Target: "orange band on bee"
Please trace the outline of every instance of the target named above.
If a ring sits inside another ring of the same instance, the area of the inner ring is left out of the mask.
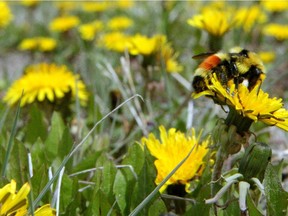
[[[203,61],[199,66],[199,67],[204,69],[209,70],[217,66],[221,61],[221,59],[216,55],[212,55],[210,56]]]

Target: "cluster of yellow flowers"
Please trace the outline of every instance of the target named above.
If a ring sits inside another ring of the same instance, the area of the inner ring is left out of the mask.
[[[132,0],[117,0],[113,1],[103,0],[101,1],[55,1],[54,3],[58,9],[59,8],[62,11],[68,12],[76,9],[80,9],[84,11],[85,12],[92,13],[99,12],[103,12],[115,9],[128,9],[134,6],[134,1]]]
[[[20,43],[19,48],[21,50],[32,50],[47,51],[51,51],[55,49],[57,45],[57,43],[55,39],[47,37],[32,37],[34,38],[29,38],[25,39]]]
[[[263,9],[264,8],[268,11],[272,12],[276,12],[280,13],[288,8],[287,2],[283,1],[261,1],[261,5],[254,5],[247,7],[238,7],[236,8],[223,3],[219,3],[216,5],[212,5],[216,3],[209,4],[205,7],[203,7],[201,13],[195,15],[191,18],[187,20],[188,24],[194,27],[205,30],[205,31],[214,36],[221,36],[227,33],[231,29],[236,27],[241,28],[246,32],[250,32],[252,28],[257,24],[264,24],[263,29],[263,34],[275,37],[278,40],[283,40],[288,38],[287,33],[287,26],[282,24],[267,24],[267,20],[267,15]]]
[[[133,24],[133,20],[125,16],[118,16],[110,19],[106,25],[101,21],[98,20],[80,25],[78,31],[79,29],[80,34],[82,39],[87,41],[91,41],[95,38],[96,34],[103,30],[105,26],[107,26],[107,30],[117,31],[124,30],[132,26]]]
[[[121,52],[128,51],[132,55],[139,55],[150,56],[155,54],[159,61],[163,59],[166,65],[166,72],[179,72],[182,70],[182,66],[178,63],[176,59],[178,54],[172,49],[171,44],[168,43],[165,35],[155,35],[151,37],[148,37],[144,35],[138,34],[132,36],[119,32],[111,32],[113,33],[108,33],[104,35],[100,40],[99,44],[109,49],[114,51]]]

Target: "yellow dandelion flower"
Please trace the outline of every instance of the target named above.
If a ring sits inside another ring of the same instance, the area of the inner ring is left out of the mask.
[[[160,44],[160,49],[159,47],[160,55],[160,59],[165,61],[166,69],[167,72],[172,72],[170,73],[176,72],[180,72],[183,70],[183,66],[178,63],[177,60],[178,55],[173,49],[170,43],[167,43],[167,38],[160,35],[157,43]]]
[[[186,191],[189,192],[189,183],[194,176],[200,175],[199,170],[205,166],[204,158],[208,152],[208,145],[210,141],[207,139],[200,143],[200,136],[196,137],[194,129],[192,129],[192,136],[186,136],[183,132],[178,131],[174,128],[169,129],[167,132],[163,125],[159,127],[160,133],[160,140],[155,137],[151,132],[147,138],[142,138],[141,142],[147,147],[150,152],[156,159],[154,163],[157,170],[157,176],[155,182],[158,185],[181,161],[185,158],[192,148],[194,148],[188,159],[182,165],[166,183],[160,190],[161,193],[166,189],[168,185],[178,184],[182,184],[186,186]]]
[[[216,99],[226,104],[237,112],[244,117],[248,118],[254,121],[254,122],[261,121],[269,125],[274,125],[287,131],[288,131],[288,111],[283,107],[282,98],[269,98],[269,94],[265,92],[257,84],[251,91],[243,84],[239,84],[237,89],[233,82],[229,87],[230,88],[223,87],[221,83],[217,78],[216,74],[213,74],[213,77],[211,79],[211,84],[208,85],[208,91],[202,92],[200,96],[205,95],[218,98]]]
[[[79,2],[77,1],[64,0],[60,1],[53,1],[54,4],[57,8],[65,13],[65,12],[73,10],[79,7]]]
[[[33,7],[37,5],[38,3],[39,5],[40,0],[21,0],[21,4],[27,7]]]
[[[288,1],[285,1],[281,0],[283,1],[267,0],[262,0],[261,3],[266,10],[273,12],[279,12],[286,11],[288,8]]]
[[[181,72],[183,70],[183,66],[178,63],[174,58],[170,58],[166,60],[166,71],[169,72],[174,73]]]
[[[0,1],[0,12],[1,10],[0,17],[0,28],[7,26],[11,21],[13,18],[13,16],[7,3],[3,1]]]
[[[55,49],[57,44],[56,40],[52,38],[46,37],[36,37],[32,38],[29,38],[25,39],[20,43],[19,48],[21,50],[34,50],[47,51],[51,51]]]
[[[235,18],[237,21],[237,25],[243,28],[245,30],[243,31],[249,32],[255,24],[260,23],[264,23],[267,19],[266,15],[263,12],[259,6],[255,5],[250,7],[245,7],[237,9],[236,13]]]
[[[11,215],[15,214],[19,211],[23,211],[23,209],[27,209],[28,204],[27,197],[30,191],[30,187],[28,183],[24,184],[17,194],[16,193],[16,183],[13,179],[11,182],[0,189],[1,206],[0,211],[0,215],[6,215],[11,214]]]
[[[52,20],[49,25],[51,31],[60,32],[64,32],[69,30],[77,26],[80,22],[79,18],[75,16],[61,16],[63,17],[58,17]]]
[[[30,185],[27,183],[24,184],[18,192],[17,194],[16,191],[16,184],[15,180],[11,180],[11,182],[0,189],[0,214],[1,216],[8,215],[26,216],[27,214],[28,202],[27,197],[30,191]],[[52,216],[56,215],[56,213],[55,209],[52,209],[49,204],[47,204],[37,209],[34,213],[34,215],[39,216],[44,215],[48,216]]]
[[[269,36],[271,36],[275,38],[280,41],[288,39],[288,25],[272,23],[267,25],[263,28],[263,34]]]
[[[87,12],[101,12],[105,11],[113,6],[114,3],[107,1],[101,1],[97,2],[97,1],[95,2],[85,2],[81,3],[82,7],[83,10]]]
[[[130,38],[130,40],[132,45],[131,49],[129,49],[130,54],[134,55],[138,55],[140,54],[145,55],[149,55],[156,51],[158,37],[154,37],[148,38],[147,36],[139,34],[137,34]]]
[[[267,51],[265,52],[259,52],[258,54],[260,58],[263,62],[264,63],[270,63],[274,61],[275,59],[275,52],[271,52]]]
[[[44,37],[39,37],[39,50],[44,51],[49,51],[54,50],[57,44],[56,40],[52,38]]]
[[[133,24],[133,20],[127,17],[123,16],[119,16],[112,18],[107,24],[109,29],[110,28],[112,30],[123,30],[128,28],[132,26]]]
[[[134,0],[117,0],[113,2],[115,3],[113,4],[116,4],[118,8],[126,9],[130,8],[134,6]]]
[[[53,64],[40,63],[40,64],[32,65],[26,68],[24,75],[20,79],[16,80],[8,90],[3,100],[8,104],[12,106],[17,103],[20,99],[23,91],[23,94],[20,105],[23,106],[37,101],[41,102],[47,99],[48,101],[53,102],[58,99],[62,99],[63,97],[71,92],[72,97],[75,98],[76,96],[76,91],[79,99],[82,105],[85,105],[88,99],[88,95],[86,91],[86,86],[80,79],[79,74],[74,74],[64,65],[60,66]]]
[[[94,39],[96,34],[103,29],[103,23],[100,21],[96,21],[89,23],[81,25],[80,25],[78,30],[80,34],[82,39],[84,40],[91,41]]]
[[[206,31],[210,34],[214,36],[221,36],[228,32],[231,28],[235,25],[236,21],[234,17],[233,12],[232,10],[222,10],[215,8],[211,8],[211,9],[207,10],[209,9],[204,10],[201,14],[198,14],[187,20],[187,23],[192,26]]]
[[[38,41],[33,38],[29,38],[22,40],[19,46],[17,47],[21,50],[32,50],[36,49],[38,45]]]
[[[130,40],[130,36],[123,34],[125,33],[119,32],[112,32],[104,35],[102,37],[99,42],[99,45],[102,46],[106,47],[107,49],[119,52],[124,52],[125,50],[129,50],[132,46]]]

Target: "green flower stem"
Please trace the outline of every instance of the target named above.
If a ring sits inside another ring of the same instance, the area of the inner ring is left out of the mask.
[[[228,115],[225,121],[226,126],[235,125],[237,129],[237,134],[238,132],[241,136],[242,135],[249,130],[250,127],[253,122],[253,120],[246,117],[244,117],[238,113],[235,109],[231,108],[230,109]]]
[[[223,40],[223,36],[216,36],[209,34],[209,47],[210,51],[212,51],[216,52],[222,49]]]
[[[214,197],[217,193],[217,188],[215,183],[220,179],[222,172],[223,164],[230,154],[235,154],[240,150],[242,145],[246,145],[248,141],[250,135],[248,132],[250,127],[253,122],[251,119],[244,117],[231,107],[230,109],[228,115],[225,121],[218,125],[216,129],[213,134],[214,142],[218,148],[216,155],[215,163],[212,175],[211,196]],[[214,212],[217,216],[217,209],[214,205]]]
[[[215,163],[212,175],[211,193],[212,197],[214,197],[217,191],[216,192],[215,184],[220,178],[222,173],[222,169],[224,162],[228,157],[227,151],[221,146],[220,146],[217,152],[216,157]]]

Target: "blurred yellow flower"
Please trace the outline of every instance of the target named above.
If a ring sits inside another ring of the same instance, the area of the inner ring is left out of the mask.
[[[288,1],[280,0],[282,1],[272,0],[261,0],[261,6],[262,4],[264,8],[269,11],[274,12],[279,12],[286,11],[288,8]]]
[[[33,38],[29,38],[22,40],[22,41],[19,46],[19,49],[22,50],[34,50],[47,51],[51,51],[55,49],[57,44],[56,40],[52,38],[46,37],[35,37]]]
[[[160,37],[157,43],[160,44],[162,43],[162,45],[160,45],[159,51],[160,57],[160,61],[162,61],[162,59],[165,61],[166,69],[167,72],[172,72],[170,73],[176,72],[180,72],[183,70],[183,66],[178,63],[177,60],[178,55],[173,49],[170,43],[167,43],[167,40],[165,36],[165,39],[161,39]]]
[[[1,10],[0,17],[0,28],[7,26],[11,21],[13,18],[13,16],[7,3],[3,1],[0,1],[0,12]]]
[[[179,64],[176,60],[177,59],[171,58],[170,58],[166,60],[166,71],[169,72],[174,73],[174,72],[178,73],[176,72],[181,72],[183,70],[183,66]]]
[[[21,0],[21,4],[28,7],[33,7],[37,5],[40,1],[41,0]]]
[[[266,25],[263,29],[263,34],[269,36],[271,36],[275,38],[280,41],[288,39],[288,25],[273,23]]]
[[[113,6],[114,2],[104,1],[100,1],[88,2],[89,1],[81,3],[82,9],[87,12],[102,12],[108,9],[112,6]]]
[[[30,191],[30,185],[27,183],[24,184],[18,192],[17,194],[16,191],[16,184],[15,180],[11,180],[11,182],[0,189],[0,215],[3,216],[10,216],[14,215],[19,216],[26,216],[27,214],[28,202],[27,197]],[[55,209],[52,209],[49,204],[47,204],[37,209],[34,213],[35,216],[52,216],[56,215],[56,213]]]
[[[238,89],[233,82],[229,87],[223,87],[221,83],[217,78],[216,74],[212,75],[211,82],[207,87],[209,89],[196,96],[208,95],[207,96],[217,97],[217,100],[221,101],[225,104],[232,108],[241,115],[250,119],[254,121],[254,122],[261,121],[269,125],[276,126],[285,130],[288,131],[288,111],[283,107],[282,98],[269,98],[269,94],[260,89],[260,85],[256,85],[251,91],[242,83],[238,85]]]
[[[262,23],[264,23],[267,19],[266,15],[265,14],[259,6],[255,5],[254,5],[250,7],[244,7],[237,9],[235,16],[236,21],[237,20],[236,24],[244,29],[244,31],[249,32],[255,24]]]
[[[85,105],[88,99],[88,95],[85,84],[80,80],[79,74],[74,74],[64,65],[59,66],[54,64],[41,63],[41,64],[32,65],[27,67],[23,76],[16,80],[8,90],[6,94],[3,99],[9,106],[15,105],[21,98],[21,104],[19,105],[23,106],[27,104],[30,104],[36,101],[43,102],[41,101],[47,100],[51,102],[54,102],[63,98],[71,93],[71,97],[75,98],[77,94],[81,104]],[[21,97],[23,91],[22,100]]]
[[[275,52],[271,52],[267,51],[268,52],[259,52],[258,54],[260,58],[263,62],[264,63],[270,63],[274,61],[275,59]]]
[[[101,12],[105,11],[109,9],[113,9],[120,8],[125,9],[130,8],[134,5],[134,1],[132,0],[117,0],[111,1],[107,0],[104,0],[100,1],[94,1],[88,2],[90,1],[81,2],[82,9],[87,12]]]
[[[191,131],[192,135],[186,136],[183,132],[178,131],[174,128],[170,128],[167,132],[163,125],[159,127],[160,133],[160,140],[155,137],[151,132],[147,138],[143,137],[141,140],[142,144],[146,145],[151,154],[156,158],[154,163],[157,170],[157,176],[155,182],[157,185],[179,164],[188,154],[193,147],[193,150],[189,157],[167,182],[161,187],[160,192],[162,192],[166,189],[168,185],[178,184],[182,184],[186,186],[185,188],[187,192],[189,192],[190,182],[193,178],[202,174],[202,171],[205,165],[204,158],[208,152],[208,146],[210,141],[209,137],[201,143],[200,141],[200,136],[196,137],[194,128]]]
[[[125,33],[119,32],[112,32],[104,35],[102,37],[98,42],[100,46],[103,46],[110,50],[116,51],[119,52],[123,52],[130,49],[132,45],[131,44],[130,40],[130,36],[123,34]]]
[[[103,29],[103,23],[100,21],[94,21],[92,22],[80,25],[78,30],[80,33],[81,37],[83,40],[92,41],[95,37],[97,33]]]
[[[123,16],[116,16],[118,17],[113,17],[107,24],[109,29],[110,28],[112,30],[123,30],[128,28],[133,25],[133,20],[127,17]]]
[[[157,45],[157,37],[153,37],[149,38],[147,36],[139,34],[136,34],[130,38],[130,41],[132,46],[129,50],[130,54],[134,55],[138,55],[140,54],[145,55],[149,55],[156,51]]]
[[[61,1],[53,1],[54,5],[61,11],[65,13],[68,11],[74,10],[75,9],[79,7],[80,2],[71,0],[63,0]]]
[[[117,4],[117,7],[124,9],[130,8],[134,6],[134,0],[115,0],[114,3],[115,4]]]
[[[214,36],[221,36],[223,35],[231,29],[236,23],[233,12],[232,10],[228,10],[215,8],[208,9],[204,10],[203,10],[201,14],[198,14],[187,20],[188,24],[194,27],[205,30],[206,31],[210,34]]]
[[[60,32],[64,32],[69,30],[77,26],[80,22],[79,18],[75,16],[61,16],[63,17],[58,17],[52,20],[49,25],[51,31]]]

